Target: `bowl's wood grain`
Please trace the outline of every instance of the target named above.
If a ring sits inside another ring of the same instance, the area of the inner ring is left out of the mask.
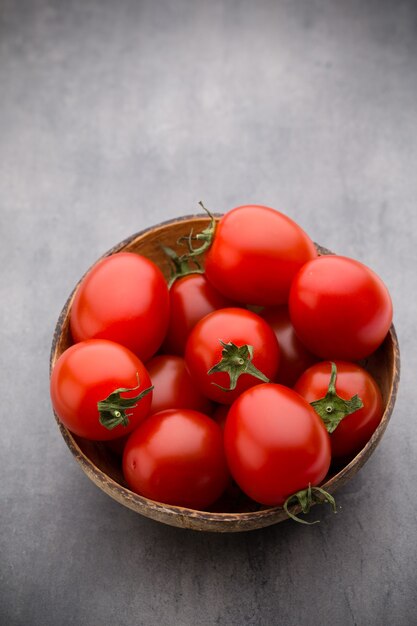
[[[288,519],[281,507],[266,508],[245,499],[233,500],[224,497],[220,505],[222,512],[210,512],[187,509],[155,502],[131,492],[126,486],[118,458],[105,443],[88,441],[74,435],[63,426],[55,415],[62,434],[70,450],[89,478],[106,493],[125,506],[145,516],[170,525],[206,531],[227,532],[245,531],[267,526]],[[332,494],[357,473],[376,448],[386,428],[394,407],[400,372],[400,359],[398,343],[393,325],[384,342],[376,352],[363,362],[364,367],[375,377],[381,389],[385,408],[381,422],[368,443],[349,464],[336,473],[329,475],[323,487]],[[188,234],[192,227],[196,233],[208,223],[207,216],[186,216],[162,224],[133,235],[110,250],[104,256],[123,251],[135,252],[145,255],[158,264],[168,279],[169,266],[160,244],[173,247],[180,236]],[[72,343],[69,327],[69,311],[78,284],[63,308],[56,326],[52,345],[50,366],[51,372],[57,359]],[[331,254],[327,249],[317,246],[320,254]],[[299,512],[299,507],[293,507],[294,512]]]

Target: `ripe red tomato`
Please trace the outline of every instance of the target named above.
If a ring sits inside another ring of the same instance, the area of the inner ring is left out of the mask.
[[[146,362],[155,353],[162,343],[167,328],[169,316],[169,296],[167,284],[161,271],[152,261],[140,255],[126,252],[112,255],[101,260],[88,272],[79,285],[71,308],[70,321],[72,336],[76,342],[92,338],[109,339],[126,346]]]
[[[217,291],[207,280],[203,274],[191,274],[175,280],[170,289],[170,316],[167,334],[163,346],[164,353],[184,355],[186,342],[191,330],[199,320],[208,314],[218,309],[234,306],[234,302]]]
[[[330,465],[330,439],[322,421],[311,406],[296,392],[284,386],[275,384],[262,384],[245,391],[231,406],[226,422],[224,434],[225,450],[231,474],[242,490],[255,501],[265,505],[280,506],[293,494],[311,485],[316,486],[325,478]]]
[[[318,360],[304,345],[297,336],[290,320],[288,308],[285,304],[279,307],[271,307],[263,310],[260,315],[272,328],[277,338],[280,348],[280,361],[278,371],[274,382],[275,382],[291,387],[295,384],[297,380],[305,370]]]
[[[193,380],[203,394],[215,401],[229,405],[246,389],[263,381],[273,379],[277,371],[279,360],[279,346],[274,333],[268,324],[256,314],[248,310],[235,308],[217,310],[199,321],[191,332],[187,342],[185,358],[187,367]],[[236,387],[230,391],[224,390],[230,388],[234,375]],[[218,365],[222,361],[228,361],[228,366]],[[216,371],[208,374],[216,365]],[[230,376],[225,370],[229,366]],[[249,350],[244,346],[252,346]],[[253,358],[249,355],[252,350]]]
[[[137,397],[151,387],[151,382],[145,367],[138,357],[122,345],[107,340],[93,339],[75,344],[66,350],[58,359],[52,372],[50,386],[52,405],[61,422],[75,434],[88,439],[99,440],[108,440],[120,437],[132,431],[146,416],[149,412],[152,400],[152,392],[147,393],[141,399]],[[97,406],[116,391],[120,391],[119,398],[109,399],[120,408],[109,408],[103,405]],[[133,406],[124,407],[127,398],[136,399]],[[99,408],[101,408],[102,422],[108,423],[106,428],[100,421]]]
[[[155,413],[166,409],[183,408],[192,409],[206,414],[210,413],[213,404],[199,391],[193,382],[186,368],[184,359],[178,356],[164,355],[160,355],[152,358],[146,365],[153,387],[151,413]]]
[[[208,280],[222,293],[240,303],[263,305],[277,305],[287,302],[292,279],[303,264],[317,256],[314,244],[304,231],[293,220],[272,208],[254,205],[237,207],[223,216],[217,227],[213,242],[205,258],[205,269]]]
[[[290,317],[296,333],[309,350],[323,359],[359,360],[369,355],[377,349],[387,334],[392,321],[392,304],[388,290],[380,278],[370,269],[358,261],[345,257],[333,255],[326,255],[309,262],[302,267],[294,279],[291,289],[289,303]]]
[[[196,411],[183,409],[161,411],[151,416],[142,423],[131,436],[126,445],[123,458],[123,472],[129,487],[135,492],[143,496],[163,503],[198,509],[203,509],[214,503],[220,496],[228,485],[229,477],[223,446],[223,436],[220,428],[215,422],[205,415]]]
[[[335,387],[338,395],[345,400],[349,400],[357,394],[363,403],[363,407],[344,417],[334,431],[330,434],[332,454],[332,459],[340,463],[347,461],[361,450],[371,437],[381,420],[383,413],[383,403],[381,393],[376,382],[370,374],[357,364],[339,361],[335,361],[337,372]],[[310,403],[325,397],[328,389],[331,372],[331,363],[327,361],[318,363],[307,369],[297,382],[294,389]]]

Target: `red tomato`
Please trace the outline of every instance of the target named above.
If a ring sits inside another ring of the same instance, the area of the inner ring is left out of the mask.
[[[247,390],[231,406],[226,422],[224,437],[226,455],[232,476],[244,492],[255,501],[265,505],[282,505],[289,496],[311,485],[316,486],[325,478],[330,465],[330,439],[322,421],[311,406],[296,392],[284,386],[275,384],[262,384]]]
[[[275,378],[275,382],[291,387],[293,386],[301,374],[309,367],[318,360],[304,345],[297,336],[291,322],[287,306],[283,306],[264,309],[260,314],[263,319],[270,325],[274,332],[278,341],[280,348],[280,360],[278,372]]]
[[[206,415],[195,411],[184,409],[173,409],[154,414],[144,421],[131,436],[126,445],[123,458],[123,469],[125,478],[130,488],[135,492],[143,496],[163,503],[198,509],[204,509],[216,501],[228,485],[229,477],[223,446],[223,437],[220,427]]]
[[[380,278],[369,268],[356,260],[334,255],[326,255],[309,262],[302,268],[294,279],[291,289],[289,307],[291,320],[297,334],[306,347],[323,359],[359,360],[369,355],[377,349],[387,335],[392,319],[392,304],[388,290]]]
[[[185,359],[187,367],[192,378],[202,393],[213,400],[225,404],[230,404],[246,389],[266,379],[273,379],[277,371],[279,360],[279,346],[274,333],[267,323],[255,313],[244,309],[234,308],[217,310],[199,321],[191,332],[187,342]],[[230,342],[241,349],[238,354],[231,353],[230,361],[232,369],[242,372],[253,367],[265,376],[260,378],[248,373],[242,373],[237,380],[236,388],[230,391],[223,390],[219,386],[229,390],[231,382],[229,374],[225,371],[218,371],[211,374],[207,373],[221,361],[226,348],[221,344],[220,340],[226,344]],[[248,359],[240,354],[246,345],[253,347],[253,360]]]
[[[349,400],[356,394],[363,401],[363,408],[359,409],[343,418],[334,431],[330,434],[332,453],[332,458],[339,462],[344,462],[359,452],[368,441],[379,424],[383,414],[383,403],[381,393],[376,382],[370,374],[357,364],[339,361],[334,361],[337,369],[336,385],[336,393],[345,400]],[[318,363],[307,369],[297,382],[294,389],[310,403],[326,396],[329,384],[331,369],[331,363],[327,361]]]
[[[218,224],[212,245],[205,258],[205,269],[208,280],[222,293],[238,302],[259,305],[275,305],[287,302],[292,279],[303,264],[317,256],[314,244],[304,231],[287,216],[269,207],[255,205],[238,207],[224,215]]]
[[[152,400],[152,392],[134,402],[135,406],[126,409],[128,425],[120,424],[110,429],[101,424],[98,403],[104,401],[112,393],[122,388],[130,390],[122,393],[121,399],[134,398],[152,386],[146,368],[138,357],[122,345],[107,340],[93,339],[73,345],[60,356],[56,363],[51,376],[50,389],[53,408],[62,423],[75,434],[88,439],[99,440],[108,440],[120,437],[132,431],[146,416],[149,412]]]
[[[191,274],[176,280],[170,288],[170,316],[167,334],[163,345],[164,353],[183,355],[185,351],[185,345],[190,332],[197,322],[208,314],[218,309],[234,306],[234,302],[217,291],[207,280],[203,274]]]
[[[191,409],[205,413],[210,413],[212,405],[210,401],[197,389],[190,376],[186,368],[184,359],[178,356],[161,355],[155,357],[147,362],[146,366],[154,388],[153,391],[151,413],[155,413],[166,409],[183,408]]]
[[[126,346],[144,361],[148,360],[155,353],[162,343],[167,328],[169,316],[169,297],[168,288],[163,275],[159,268],[150,260],[137,254],[124,252],[111,255],[101,260],[90,270],[80,283],[72,305],[70,318],[71,332],[76,342],[91,338],[109,339]]]

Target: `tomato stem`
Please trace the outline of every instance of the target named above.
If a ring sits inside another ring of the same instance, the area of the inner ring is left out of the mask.
[[[337,369],[336,365],[333,361],[331,364],[331,373],[327,392],[324,397],[312,402],[311,405],[323,421],[328,432],[333,433],[340,423],[347,415],[351,414],[360,409],[364,406],[360,397],[356,394],[348,400],[341,398],[336,391],[336,386]]]
[[[337,513],[336,504],[335,500],[333,496],[320,487],[312,487],[310,482],[307,488],[299,491],[288,497],[283,506],[284,509],[288,516],[296,522],[308,525],[319,523],[320,520],[316,520],[312,522],[309,522],[297,516],[288,509],[288,507],[294,500],[301,508],[302,513],[307,514],[310,510],[312,505],[316,503],[321,504],[327,501],[332,507],[334,513]]]
[[[192,257],[199,256],[211,246],[216,228],[216,220],[209,210],[205,207],[202,201],[198,202],[210,219],[209,225],[199,233],[195,235],[193,233],[193,228],[187,236],[180,237],[177,242],[180,246],[185,241],[189,251],[187,256],[190,258]],[[203,242],[199,247],[195,248],[193,246],[193,241]]]
[[[205,207],[201,201],[199,203],[206,212],[210,218],[210,223],[201,233],[193,234],[193,228],[188,235],[181,237],[177,240],[177,244],[182,246],[185,243],[189,251],[180,255],[171,248],[160,244],[161,248],[169,259],[171,264],[171,275],[167,287],[171,287],[174,282],[178,279],[185,276],[195,274],[201,274],[205,272],[201,264],[196,258],[211,246],[216,227],[216,222],[214,217]],[[204,242],[197,248],[193,248],[193,241]]]
[[[241,374],[249,374],[267,383],[271,381],[259,370],[252,364],[253,354],[253,346],[245,344],[239,347],[232,342],[225,343],[221,340],[219,340],[223,347],[221,360],[207,372],[210,375],[219,372],[225,372],[229,375],[230,381],[230,387],[226,388],[214,382],[212,384],[226,392],[234,390],[237,386],[237,382]]]
[[[205,273],[198,260],[194,258],[190,258],[189,254],[179,255],[171,248],[161,244],[161,248],[171,262],[171,275],[168,284],[169,289],[175,281],[180,278],[188,275]],[[190,262],[195,266],[196,267],[190,267]]]
[[[153,386],[144,390],[136,396],[131,398],[122,398],[120,394],[137,390],[140,386],[139,376],[137,372],[136,374],[138,385],[132,388],[118,388],[111,393],[103,400],[97,403],[100,424],[109,430],[113,429],[119,425],[128,426],[129,422],[128,417],[133,413],[126,413],[126,409],[135,408],[142,398],[153,390]]]

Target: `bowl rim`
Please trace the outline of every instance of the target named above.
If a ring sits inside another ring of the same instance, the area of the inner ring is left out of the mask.
[[[120,503],[137,512],[167,524],[200,530],[213,530],[228,532],[227,523],[234,522],[234,528],[230,531],[255,529],[289,519],[282,507],[264,507],[256,511],[244,512],[218,512],[204,511],[158,502],[139,495],[122,485],[96,466],[90,458],[83,452],[72,433],[62,423],[53,409],[54,416],[66,444],[83,470],[95,484]],[[400,353],[398,340],[394,324],[392,324],[384,341],[389,338],[392,344],[394,373],[383,415],[377,428],[367,443],[350,462],[320,486],[331,494],[350,478],[353,467],[357,471],[363,466],[381,439],[393,411],[400,379]],[[167,220],[134,233],[112,247],[97,259],[84,273],[73,288],[60,313],[55,326],[50,353],[49,377],[55,364],[63,325],[71,306],[77,289],[86,274],[101,260],[121,251],[138,238],[171,225],[192,220],[208,221],[207,215],[197,214],[190,214]],[[319,244],[314,243],[320,255],[335,254]],[[289,509],[296,514],[301,511],[299,505],[294,505]],[[205,523],[206,527],[199,528],[196,521]],[[213,217],[219,219],[224,215],[216,212]],[[245,522],[251,522],[250,527],[245,526]],[[242,523],[245,527],[239,528]]]

